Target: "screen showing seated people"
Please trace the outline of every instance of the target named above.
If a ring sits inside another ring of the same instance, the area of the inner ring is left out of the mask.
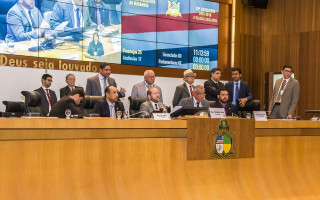
[[[0,15],[0,53],[62,59],[85,61],[105,62],[130,65],[137,65],[170,68],[201,70],[210,70],[217,67],[218,51],[218,25],[219,3],[202,0],[18,0],[0,0],[2,7],[2,11]]]

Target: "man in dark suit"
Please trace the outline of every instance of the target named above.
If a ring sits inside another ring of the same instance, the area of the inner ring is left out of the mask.
[[[147,98],[147,90],[152,87],[156,87],[158,90],[160,94],[160,101],[163,102],[162,91],[160,87],[155,84],[154,84],[156,76],[153,70],[146,70],[144,73],[144,81],[136,84],[133,86],[131,96],[134,97],[143,98]]]
[[[194,90],[194,94],[193,97],[192,97],[181,99],[178,105],[178,106],[182,106],[184,108],[189,108],[204,107],[208,108],[210,107],[210,103],[206,100],[205,99],[205,90],[203,86],[199,85],[197,85]]]
[[[55,93],[54,91],[49,89],[52,83],[52,76],[48,74],[44,74],[42,77],[41,82],[42,80],[42,86],[34,91],[36,91],[40,93],[41,95],[41,101],[40,108],[44,116],[48,116],[48,115],[52,108],[56,103],[57,102],[57,98]]]
[[[229,94],[227,90],[225,89],[221,89],[219,92],[218,97],[218,101],[217,101],[214,103],[213,103],[212,107],[217,108],[224,108],[226,116],[232,116],[234,113],[237,117],[238,116],[238,112],[237,107],[232,104],[233,103],[228,102],[229,96]]]
[[[141,115],[143,115],[152,116],[153,111],[163,112],[167,112],[166,107],[160,100],[160,93],[158,89],[159,88],[154,87],[150,87],[147,92],[147,96],[149,100],[141,104],[139,112],[141,112],[140,116]]]
[[[64,29],[64,31],[70,31],[75,28],[79,28],[91,26],[96,25],[90,18],[89,15],[89,11],[87,6],[85,6],[87,0],[61,0],[54,5],[53,11],[51,15],[50,21],[50,25],[51,29],[54,29],[63,22],[68,21],[67,25]]]
[[[38,8],[36,8],[34,0],[20,0],[7,12],[7,34],[5,40],[8,42],[15,42],[29,40],[33,39],[37,39],[43,35],[45,28],[49,28],[49,24],[44,20]]]
[[[221,82],[220,83],[221,74],[221,70],[218,68],[213,68],[211,71],[211,78],[204,83],[205,92],[206,96],[206,99],[209,101],[218,101],[218,99],[217,95],[219,94],[219,90],[224,89],[225,89],[225,85]]]
[[[60,89],[60,98],[65,97],[63,96],[68,96],[70,92],[76,88],[83,88],[81,87],[75,86],[75,80],[76,82],[75,75],[73,74],[69,74],[66,76],[66,80],[67,86],[64,87]]]
[[[105,93],[105,88],[108,86],[115,86],[113,87],[117,88],[116,80],[110,77],[111,72],[111,68],[109,64],[107,63],[101,63],[100,68],[99,74],[96,75],[87,79],[86,90],[86,94],[88,95],[99,96],[103,96]],[[125,92],[126,92],[125,88],[120,87],[120,90],[118,94],[119,98],[121,98],[125,96]]]
[[[172,102],[173,106],[177,106],[179,103],[181,99],[191,97],[193,96],[194,85],[193,87],[194,80],[196,76],[196,73],[192,73],[194,72],[190,69],[184,71],[184,78],[183,76],[184,83],[180,85],[177,86],[175,92],[174,97]]]
[[[79,106],[82,101],[83,101],[85,94],[83,88],[77,88],[73,90],[72,90],[68,96],[65,96],[62,98],[55,104],[50,112],[50,116],[62,118],[64,118],[66,117],[65,113],[66,109],[70,109],[72,115],[80,114],[84,114],[84,113],[80,108]]]
[[[88,0],[87,5],[89,9],[89,15],[92,21],[99,26],[99,25],[108,26],[115,24],[119,24],[119,20],[114,20],[112,17],[112,15],[117,14],[115,10],[111,9],[112,5],[110,4],[120,4],[121,2],[121,0],[108,0],[107,3],[101,2],[101,0]]]
[[[233,68],[232,71],[232,75],[233,81],[226,84],[226,88],[228,91],[229,95],[229,99],[228,101],[230,102],[239,109],[243,108],[246,106],[250,106],[249,104],[251,103],[253,99],[253,95],[248,84],[248,83],[241,81],[241,79],[242,73],[240,68]]]
[[[113,86],[107,86],[105,90],[105,99],[101,99],[95,102],[95,104],[92,113],[95,113],[100,115],[100,117],[108,117],[117,118],[117,111],[121,111],[122,113],[121,117],[122,116],[123,118],[123,113],[125,110],[122,102],[120,101],[118,101],[118,95],[117,88]]]
[[[300,87],[299,81],[291,77],[293,70],[291,66],[283,66],[283,68],[281,71],[283,75],[283,78],[277,79],[274,88],[269,108],[270,118],[273,119],[292,119],[295,113],[296,107],[299,101]]]

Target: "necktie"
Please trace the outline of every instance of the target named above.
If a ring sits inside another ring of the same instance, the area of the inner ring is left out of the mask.
[[[191,84],[189,87],[190,89],[190,95],[193,96],[194,96]]]
[[[200,107],[200,102],[197,102],[197,107]]]
[[[100,8],[97,7],[95,11],[96,11],[96,21],[97,25],[101,25],[101,19]]]
[[[113,110],[113,105],[112,104],[109,106],[110,110],[110,117],[115,118],[114,114],[112,113],[114,113]]]
[[[49,94],[49,90],[48,89],[44,89],[46,90],[47,97],[49,101],[50,109],[52,108],[52,103],[51,98]]]
[[[34,29],[36,25],[34,20],[31,14],[31,10],[28,11],[29,17],[30,19],[32,24],[31,25]]]
[[[234,105],[238,104],[236,102],[239,97],[239,83],[236,83],[235,93],[233,99],[233,105]]]
[[[146,86],[148,89],[152,87],[152,85],[147,84],[147,86]]]
[[[158,106],[159,105],[155,104],[155,109],[158,110]]]
[[[76,11],[77,20],[76,18],[77,21],[75,22],[77,22],[76,26],[77,24],[77,28],[80,28],[80,8],[77,8]]]
[[[108,78],[104,77],[104,83],[103,81],[104,85],[103,83],[104,89],[105,90],[108,85],[107,83],[107,79]]]
[[[283,91],[285,87],[286,83],[286,79],[285,81],[284,79],[281,85],[281,88],[280,89],[277,97],[276,102],[281,102],[281,95],[282,97],[281,91]]]

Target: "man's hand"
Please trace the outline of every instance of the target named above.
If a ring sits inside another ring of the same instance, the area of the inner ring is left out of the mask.
[[[239,99],[239,105],[240,107],[244,107],[247,101],[247,99],[245,98],[241,98],[243,99]]]
[[[121,93],[125,93],[126,91],[126,89],[121,87],[120,86],[120,91]]]
[[[289,114],[288,116],[287,114],[287,119],[292,119],[293,117],[293,116]]]
[[[44,20],[43,20],[39,28],[40,35],[41,34],[42,34],[45,29],[50,29],[50,25]]]
[[[105,25],[100,24],[96,29],[99,31],[103,31],[105,27],[103,26]]]

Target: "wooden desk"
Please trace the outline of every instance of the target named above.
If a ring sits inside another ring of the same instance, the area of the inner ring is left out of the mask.
[[[146,120],[117,120],[101,119],[0,119],[0,199],[21,200],[37,200],[76,199],[89,200],[118,199],[143,200],[182,199],[186,200],[205,199],[320,199],[320,176],[318,172],[320,167],[319,154],[317,150],[320,142],[320,136],[255,137],[255,158],[195,161],[187,161],[187,142],[186,138],[187,122],[183,120],[162,121]],[[279,123],[270,121],[265,123],[256,123],[257,129],[262,129],[270,123]],[[120,129],[126,130],[117,135],[112,132]],[[276,128],[285,128],[281,122]]]

